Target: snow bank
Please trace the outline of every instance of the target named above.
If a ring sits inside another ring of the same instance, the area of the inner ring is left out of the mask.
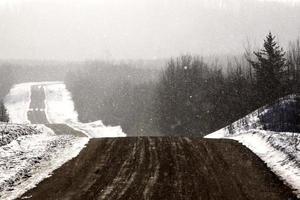
[[[279,132],[266,131],[257,129],[244,130],[238,130],[240,131],[233,134],[229,134],[227,129],[225,128],[218,131],[208,135],[204,138],[221,138],[237,140],[238,141],[247,147],[264,161],[271,170],[282,180],[293,189],[294,189],[296,194],[300,197],[300,143],[297,141],[300,141],[300,134],[295,133]]]
[[[283,112],[286,116],[291,113],[294,115],[297,109],[299,109],[297,102],[299,100],[299,96],[295,95],[289,95],[282,98],[272,105],[268,105],[260,108],[252,113],[228,126],[204,137],[207,138],[212,138],[216,139],[221,138],[237,140],[248,148],[263,160],[272,171],[289,186],[294,189],[300,199],[300,133],[281,132],[277,132],[263,129],[268,127],[266,123],[268,123],[262,119],[269,118],[269,119],[278,118],[278,112]],[[272,126],[277,125],[278,121],[270,120]],[[279,118],[287,120],[280,123],[284,124],[289,123],[288,118]],[[290,107],[288,106],[294,103],[294,107]],[[295,123],[293,120],[291,123]]]
[[[36,134],[40,133],[40,131],[36,129],[36,128],[32,126],[22,125],[8,124],[4,123],[0,123],[0,133],[1,131],[0,140],[0,146],[6,145],[13,141],[22,136]]]
[[[7,200],[17,198],[28,190],[34,187],[45,178],[51,175],[52,171],[56,169],[69,160],[78,155],[81,150],[88,141],[88,138],[78,137],[67,135],[57,135],[52,132],[52,130],[42,125],[37,125],[38,133],[33,134],[31,129],[24,128],[28,133],[27,135],[23,135],[13,140],[9,143],[0,147],[0,198]]]
[[[61,82],[54,84],[47,84],[44,86],[45,96],[46,97],[45,102],[45,109],[47,118],[50,123],[62,123],[67,124],[67,123],[72,121],[74,122],[78,122],[78,115],[76,111],[75,112],[74,104],[72,100],[70,92],[66,89],[65,84]]]
[[[44,87],[46,99],[45,101],[46,109],[46,115],[50,123],[62,123],[66,124],[75,129],[81,131],[87,135],[92,138],[111,137],[123,137],[127,135],[122,132],[121,126],[105,126],[100,120],[95,122],[87,123],[82,123],[78,121],[78,115],[75,110],[73,101],[70,92],[66,88],[65,83],[59,82],[61,83],[49,84],[45,84]]]
[[[273,104],[264,106],[258,109],[244,117],[225,127],[209,135],[210,138],[219,138],[223,136],[223,135],[239,133],[247,130],[256,129],[263,130],[266,126],[267,121],[263,119],[267,117],[272,118],[282,118],[286,117],[286,115],[290,113],[294,114],[293,112],[296,108],[299,109],[299,105],[295,105],[295,107],[292,107],[288,108],[287,106],[292,103],[296,103],[298,98],[300,100],[300,96],[292,94],[293,95],[288,95],[279,99]],[[276,112],[283,112],[286,114],[282,116],[275,116]],[[288,119],[285,119],[287,123],[289,122]],[[277,109],[282,109],[281,111]],[[270,113],[274,113],[272,114],[270,116]],[[272,123],[277,123],[276,121]],[[288,109],[292,109],[292,111],[290,110]],[[295,122],[290,122],[293,123]]]
[[[84,133],[90,137],[95,138],[100,138],[107,137],[105,138],[114,137],[124,137],[126,136],[123,132],[120,126],[116,126],[112,127],[110,126],[106,126],[101,122],[103,121],[94,121],[96,122],[86,123],[69,123],[68,125],[72,127],[74,129],[80,131]]]
[[[293,133],[278,133],[262,131],[251,131],[231,138],[237,140],[246,146],[262,159],[273,172],[278,175],[281,180],[282,180],[288,185],[295,190],[295,192],[300,198],[300,170],[299,166],[300,162],[300,153],[298,149],[299,145],[295,145],[294,141],[290,138],[297,137],[300,141],[300,136],[298,135],[292,136]]]

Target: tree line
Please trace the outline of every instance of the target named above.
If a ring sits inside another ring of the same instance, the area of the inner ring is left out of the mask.
[[[286,53],[278,44],[274,36],[270,32],[265,39],[262,49],[253,52],[246,50],[244,57],[237,57],[228,61],[226,69],[223,64],[209,63],[199,56],[186,55],[170,59],[162,71],[137,68],[127,66],[98,63],[92,67],[87,67],[83,70],[69,73],[66,80],[67,87],[71,92],[81,119],[87,121],[102,119],[106,124],[115,125],[121,125],[125,132],[131,135],[191,135],[202,136],[225,126],[246,115],[259,107],[272,102],[285,95],[299,92],[300,88],[300,48],[299,41],[290,44]]]

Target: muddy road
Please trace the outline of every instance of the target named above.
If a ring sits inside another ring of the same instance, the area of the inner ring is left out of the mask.
[[[92,199],[109,199],[113,200],[122,199],[153,199],[157,200],[166,199],[170,200],[183,199],[214,199],[231,200],[236,199],[261,200],[281,200],[296,199],[291,190],[278,179],[255,154],[235,141],[225,140],[216,140],[176,137],[147,137],[133,138],[92,139],[87,146],[77,157],[66,163],[60,168],[54,171],[53,175],[43,181],[35,188],[25,193],[22,197],[36,200],[65,199],[79,200]]]

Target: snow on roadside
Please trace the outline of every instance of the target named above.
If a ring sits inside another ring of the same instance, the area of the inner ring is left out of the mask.
[[[265,124],[262,123],[260,118],[262,117],[270,111],[276,112],[279,112],[273,109],[275,108],[283,105],[287,105],[291,103],[295,103],[297,100],[295,99],[299,96],[293,94],[280,98],[275,104],[271,105],[267,105],[260,108],[256,110],[244,117],[225,127],[221,129],[210,134],[209,135],[210,138],[220,138],[226,136],[224,135],[229,135],[253,129],[257,129],[262,130],[265,128],[263,128]],[[286,112],[290,112],[287,109]],[[273,117],[275,116],[270,116]]]
[[[28,124],[30,123],[27,118],[27,113],[29,109],[30,104],[31,90],[31,84],[29,83],[25,83],[21,84],[18,84],[13,86],[9,93],[4,99],[4,103],[8,111],[10,119],[10,122],[15,123],[24,124]]]
[[[41,132],[34,127],[35,126],[23,125],[11,124],[5,123],[1,123],[0,121],[0,129],[1,133],[0,138],[0,146],[2,146],[8,144],[19,137],[27,135],[36,134],[40,133]]]
[[[292,103],[296,103],[298,96],[296,95],[288,95],[278,100],[275,104],[262,107],[251,113],[245,117],[221,129],[204,137],[215,139],[221,138],[237,140],[244,145],[261,158],[274,173],[288,185],[295,190],[296,195],[300,198],[300,133],[280,132],[262,130],[266,124],[259,118],[264,118],[268,112],[279,112],[275,109],[281,108],[288,113],[289,111],[286,106]],[[270,117],[275,117],[271,115]]]
[[[107,137],[105,138],[114,137],[124,137],[126,136],[123,132],[120,126],[113,126],[115,127],[109,126],[105,126],[100,120],[98,121],[97,121],[89,123],[78,123],[71,122],[67,124],[74,129],[82,132],[92,138],[100,138]]]
[[[66,124],[71,121],[76,122],[78,121],[78,115],[76,111],[75,112],[74,104],[72,100],[70,92],[67,90],[63,82],[59,82],[61,83],[51,84],[47,84],[44,86],[45,96],[45,109],[47,118],[50,123]]]
[[[81,131],[87,135],[92,138],[111,137],[123,137],[127,135],[123,132],[120,126],[105,126],[100,120],[95,122],[87,123],[82,123],[78,121],[78,115],[75,110],[73,101],[70,92],[66,88],[65,84],[62,82],[58,83],[52,84],[45,84],[44,89],[46,98],[45,102],[46,108],[45,107],[47,119],[51,123],[63,123],[68,125],[74,129]]]
[[[247,147],[264,161],[271,170],[282,180],[294,190],[298,197],[300,197],[300,143],[296,141],[300,141],[300,134],[281,132],[276,132],[260,130],[259,129],[241,130],[241,129],[233,134],[229,134],[227,127],[206,136],[204,138],[211,138],[215,139],[220,138],[231,139],[236,140],[241,143]]]
[[[34,187],[45,178],[50,176],[53,171],[69,160],[78,155],[81,150],[86,144],[89,138],[70,136],[72,135],[57,135],[50,129],[43,125],[36,125],[37,133],[36,133],[24,126],[24,131],[29,133],[26,135],[21,135],[7,144],[0,146],[0,198],[3,199],[8,200],[17,198],[28,190]]]

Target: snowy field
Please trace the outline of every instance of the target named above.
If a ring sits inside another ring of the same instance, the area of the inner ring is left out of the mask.
[[[31,91],[31,83],[26,83],[22,84],[14,85],[7,96],[5,97],[4,102],[9,114],[10,120],[12,123],[23,124],[30,123],[28,119],[27,118],[27,111],[29,110]]]
[[[244,145],[261,158],[274,173],[282,180],[293,189],[300,199],[300,134],[296,133],[267,131],[263,130],[263,126],[257,114],[263,115],[267,111],[267,107],[262,112],[256,111],[241,119],[231,125],[208,135],[204,137],[216,139],[221,138],[237,140]],[[279,103],[281,104],[286,103],[286,100]],[[293,101],[293,97],[291,96],[291,101]]]
[[[78,120],[78,115],[74,108],[74,105],[70,94],[62,82],[34,82],[30,83],[25,83],[14,85],[4,100],[6,106],[10,117],[10,124],[0,123],[0,129],[1,133],[0,138],[0,199],[15,199],[47,177],[56,169],[72,158],[78,155],[80,151],[84,148],[90,138],[109,137],[122,137],[126,136],[119,126],[113,127],[106,126],[100,121],[89,123],[80,123]],[[57,135],[49,128],[42,124],[36,125],[31,125],[27,117],[27,113],[29,110],[31,99],[31,85],[43,86],[45,93],[45,114],[49,123],[58,123],[67,125],[86,134],[88,137],[76,137],[72,135]]]

